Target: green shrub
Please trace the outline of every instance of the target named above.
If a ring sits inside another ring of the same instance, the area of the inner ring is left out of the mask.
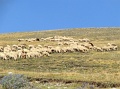
[[[2,78],[2,80],[0,82],[3,88],[4,89],[18,89],[29,86],[30,87],[31,86],[32,87],[28,81],[27,77],[23,76],[25,75],[17,74],[10,74]],[[31,87],[30,89],[32,89]]]
[[[79,87],[76,89],[95,89],[94,85],[89,85],[88,83],[84,83]]]

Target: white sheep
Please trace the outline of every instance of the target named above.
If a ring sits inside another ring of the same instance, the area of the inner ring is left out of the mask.
[[[8,52],[12,51],[11,47],[7,46],[5,47],[4,48],[4,52]]]
[[[7,58],[6,54],[2,52],[0,52],[0,58],[6,60]]]
[[[77,47],[79,51],[84,53],[89,52],[89,49],[83,46],[79,45]]]
[[[4,47],[2,46],[0,46],[0,52],[3,52]]]
[[[6,53],[5,54],[9,57],[7,58],[12,59],[17,60],[18,56],[18,53],[16,52],[10,51],[12,52]]]
[[[112,47],[108,46],[104,46],[102,47],[103,51],[110,51],[111,49],[110,48]]]
[[[49,56],[51,55],[47,52],[42,52],[42,54],[41,52],[42,56],[46,56],[44,55]]]
[[[36,58],[41,57],[41,54],[38,52],[32,51],[30,52],[29,52],[25,55],[27,55],[27,58]]]
[[[28,45],[28,49],[35,48],[34,45]]]
[[[103,49],[101,47],[95,46],[94,45],[94,49],[99,52],[103,52]]]

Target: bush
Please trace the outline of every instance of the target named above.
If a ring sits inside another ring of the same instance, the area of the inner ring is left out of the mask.
[[[76,89],[95,89],[94,85],[89,85],[88,83],[84,83],[79,87]]]
[[[34,87],[34,86],[25,86],[25,87],[21,87],[20,89],[38,89],[37,87]],[[39,88],[40,89],[40,88]]]
[[[27,77],[23,76],[25,75],[17,74],[10,74],[2,78],[2,80],[0,82],[3,88],[4,89],[19,89],[24,87],[31,86],[28,81]]]

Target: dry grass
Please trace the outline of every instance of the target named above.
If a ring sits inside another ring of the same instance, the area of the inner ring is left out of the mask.
[[[120,84],[119,79],[120,81],[120,50],[116,51],[106,52],[98,52],[92,51],[89,53],[77,53],[79,52],[71,53],[67,53],[63,54],[61,53],[59,54],[55,53],[50,56],[52,57],[45,57],[37,59],[20,59],[17,61],[10,60],[10,61],[5,60],[0,60],[0,75],[5,75],[10,71],[14,72],[12,73],[17,73],[24,74],[29,77],[36,78],[57,79],[61,80],[82,81],[91,81],[104,83],[113,84]],[[22,38],[33,38],[38,37],[36,38],[41,38],[58,35],[63,36],[67,36],[72,37],[76,39],[83,38],[88,38],[92,40],[93,44],[97,45],[98,46],[103,46],[109,42],[110,43],[116,43],[120,48],[120,35],[119,37],[120,32],[120,28],[88,28],[86,29],[72,29],[53,31],[49,31],[33,32],[17,33],[1,34],[0,37],[0,45],[4,45],[11,44],[9,45],[16,44],[23,44],[23,43],[27,44],[31,44],[38,45],[38,44],[45,45],[57,45],[57,43],[48,41],[48,42],[44,41],[38,42],[23,42],[19,43],[17,40],[17,39]]]

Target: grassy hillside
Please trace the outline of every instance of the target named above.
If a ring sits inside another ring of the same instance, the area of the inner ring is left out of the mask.
[[[65,53],[54,53],[49,57],[43,57],[36,59],[20,59],[16,61],[12,60],[0,60],[0,74],[1,76],[7,74],[7,72],[11,71],[15,73],[19,73],[24,74],[29,77],[46,80],[52,80],[64,82],[77,82],[75,83],[83,82],[94,83],[98,85],[110,87],[108,86],[119,86],[120,84],[120,48],[119,50],[120,44],[120,28],[80,28],[82,29],[77,28],[75,29],[58,30],[50,31],[30,32],[18,33],[0,34],[0,45],[4,46],[8,44],[10,45],[15,44],[23,44],[23,43],[27,44],[31,44],[38,45],[38,44],[45,45],[57,45],[57,43],[49,41],[29,42],[18,42],[17,39],[24,38],[44,38],[54,36],[63,36],[72,37],[75,39],[85,38],[89,38],[92,42],[93,44],[98,46],[102,46],[108,43],[114,43],[118,46],[118,50],[117,51],[105,52],[100,52],[92,51],[88,53],[73,52]]]

